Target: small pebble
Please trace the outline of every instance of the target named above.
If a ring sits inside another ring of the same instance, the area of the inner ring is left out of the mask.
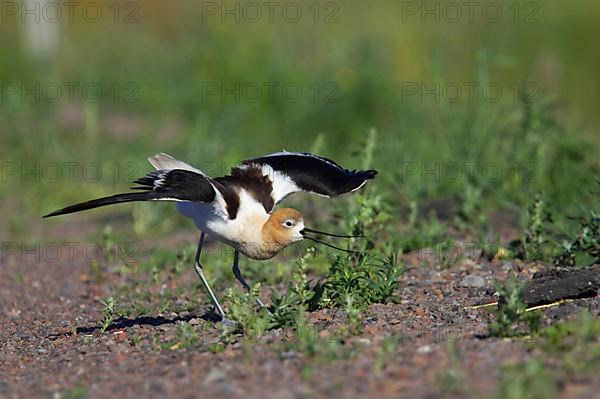
[[[513,263],[509,262],[503,262],[502,267],[502,271],[507,272],[513,271],[514,267]]]
[[[468,275],[470,276],[466,276],[461,282],[462,287],[467,287],[478,288],[482,287],[485,285],[485,281],[483,277],[475,275]]]
[[[296,357],[298,354],[298,352],[293,350],[289,350],[291,351],[286,351],[281,354],[282,358],[286,359],[290,359]]]
[[[215,382],[223,381],[226,379],[226,375],[221,369],[214,367],[210,369],[210,370],[204,379],[204,384],[211,384]]]

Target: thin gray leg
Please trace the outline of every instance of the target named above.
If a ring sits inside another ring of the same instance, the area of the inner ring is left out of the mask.
[[[234,259],[232,271],[236,278],[240,283],[246,290],[250,291],[251,289],[250,285],[248,284],[241,274],[238,264],[239,258],[239,251],[236,250],[234,254]],[[258,298],[256,300],[259,305],[260,306],[264,308],[266,308],[266,307],[262,301]]]
[[[194,268],[210,297],[213,304],[216,308],[221,317],[221,322],[225,324],[233,324],[233,322],[227,319],[223,310],[221,306],[216,298],[205,277],[203,273],[202,268],[200,261],[201,252],[205,236],[205,232],[201,232],[201,233],[197,250],[195,257]]]

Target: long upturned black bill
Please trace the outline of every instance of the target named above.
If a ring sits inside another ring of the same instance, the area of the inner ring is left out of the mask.
[[[315,234],[328,236],[342,238],[364,238],[364,235],[345,235],[330,233],[320,231],[308,228],[305,227],[301,232],[304,236],[304,233],[313,233]]]
[[[360,252],[351,250],[338,247],[328,243],[306,235],[303,235],[304,238],[310,240],[314,242],[319,243],[331,248],[345,252],[350,253],[358,254]]]
[[[323,232],[305,227],[300,232],[304,238],[310,240],[314,242],[319,243],[331,248],[349,253],[360,253],[357,251],[355,251],[338,247],[338,246],[333,245],[319,239],[308,234],[313,233],[318,235],[322,235],[335,237],[342,238],[358,238],[364,236],[343,235]]]

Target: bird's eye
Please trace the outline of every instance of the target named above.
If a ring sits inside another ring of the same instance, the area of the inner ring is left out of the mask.
[[[287,219],[283,221],[282,225],[287,228],[290,228],[294,226],[294,221],[290,219]]]

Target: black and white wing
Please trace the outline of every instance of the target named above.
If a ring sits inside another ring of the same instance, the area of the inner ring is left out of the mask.
[[[292,193],[303,191],[327,197],[333,197],[356,190],[363,186],[368,179],[373,179],[378,172],[374,170],[349,170],[329,159],[308,153],[297,153],[284,151],[267,155],[259,158],[246,160],[241,163],[247,167],[258,165],[262,168],[263,174],[270,177],[272,184],[272,197],[276,204]]]
[[[178,160],[167,154],[163,153],[158,153],[148,158],[148,162],[157,170],[168,170],[177,169],[190,171],[201,175],[206,176],[202,171],[190,165],[185,162]]]
[[[124,193],[96,199],[66,207],[48,214],[43,217],[49,217],[72,213],[118,203],[161,200],[166,201],[182,201],[210,203],[214,202],[225,211],[226,206],[223,197],[211,179],[198,170],[165,154],[158,154],[149,159],[155,168],[164,167],[150,173],[134,182],[139,186],[131,188],[137,192]]]

